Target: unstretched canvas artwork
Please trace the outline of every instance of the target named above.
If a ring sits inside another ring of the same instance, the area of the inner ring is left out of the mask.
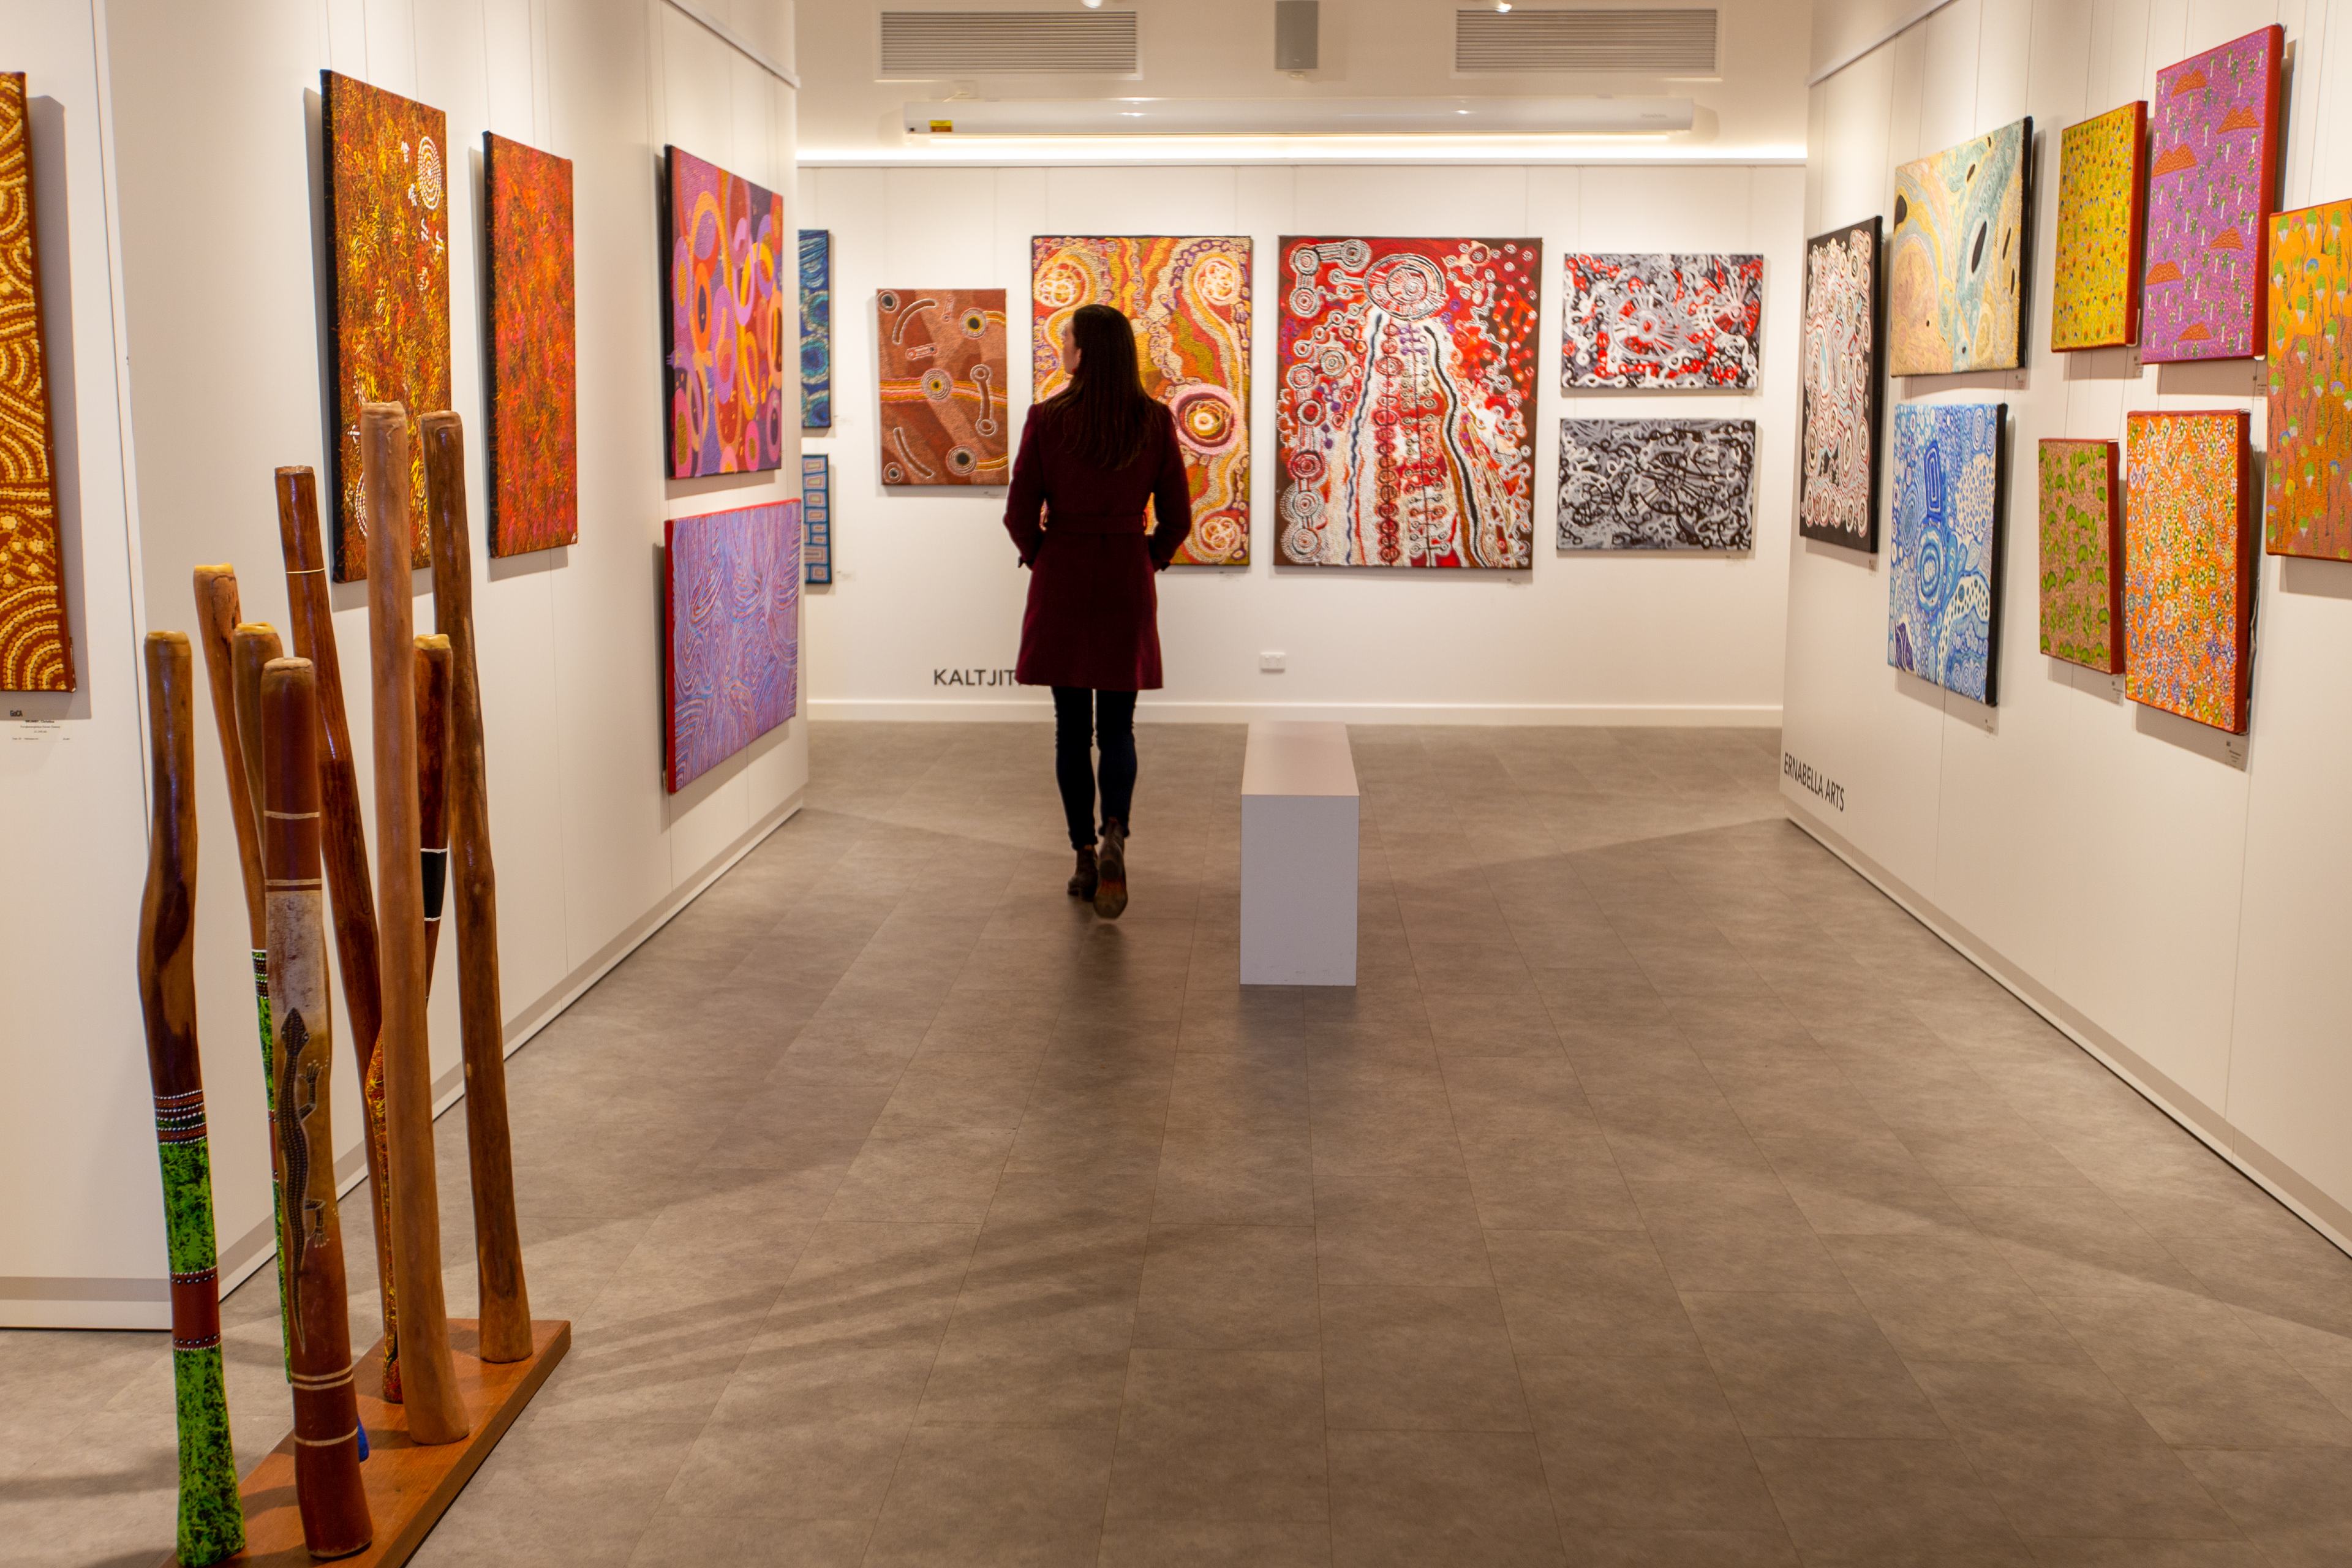
[[[1251,242],[1247,237],[1036,237],[1032,250],[1034,401],[1043,402],[1068,381],[1062,359],[1069,317],[1083,304],[1106,303],[1126,313],[1134,326],[1139,363],[1146,390],[1171,409],[1183,451],[1192,502],[1192,528],[1173,559],[1173,564],[1242,565],[1250,560],[1249,352],[1251,340]]]
[[[794,715],[797,703],[798,607],[801,579],[799,502],[786,501],[667,521],[666,527],[666,763],[667,789],[673,794]]]
[[[803,429],[829,429],[832,384],[831,284],[831,238],[829,230],[801,230],[798,234],[798,258],[801,377],[801,422]]]
[[[2264,351],[2265,253],[2277,185],[2279,98],[2284,28],[2273,25],[2158,71],[2152,115],[2141,347],[2144,361],[2155,363],[2250,357]]]
[[[2268,310],[2269,397],[2265,476],[2265,548],[2277,554],[2352,561],[2352,356],[2345,341],[2352,304],[2352,202],[2338,202],[2277,215],[2272,222]]]
[[[2146,163],[2146,102],[2137,100],[2062,131],[2051,346],[2055,353],[2126,345],[2136,341],[2138,321]]]
[[[1873,552],[1877,543],[1878,448],[1883,390],[1878,313],[1880,221],[1875,217],[1814,237],[1807,245],[1801,357],[1802,406],[1798,523],[1802,536]]]
[[[884,289],[877,293],[881,479],[888,486],[991,486],[1005,484],[1009,476],[1007,305],[1005,290]]]
[[[2253,557],[2252,542],[2250,416],[2242,410],[2186,413],[2135,412],[2126,416],[2126,696],[2224,731],[2243,732],[2250,690]]]
[[[2020,364],[2032,122],[2029,118],[1898,168],[1888,250],[1890,374],[1905,376],[2012,368]]]
[[[1752,420],[1644,419],[1562,419],[1560,426],[1557,538],[1560,550],[1748,551],[1752,545],[1751,501],[1757,426]]]
[[[0,73],[0,691],[65,692],[76,689],[67,606],[38,279],[26,79],[23,73]]]
[[[444,112],[331,71],[322,73],[328,226],[333,256],[332,346],[336,395],[334,578],[354,582],[366,577],[367,530],[359,447],[360,411],[368,403],[398,403],[407,409],[410,424],[412,563],[420,568],[429,563],[421,416],[451,406],[447,128]]]
[[[492,405],[488,451],[491,552],[503,557],[571,544],[577,540],[577,396],[572,168],[570,161],[487,132],[484,141],[489,314],[488,377]]]
[[[1541,243],[1534,239],[1282,238],[1276,428],[1278,444],[1277,558],[1283,564],[1524,570],[1532,566],[1532,413],[1536,405],[1534,338],[1540,297]]]
[[[2038,449],[2038,483],[2041,651],[2046,655],[2109,674],[2123,668],[2121,501],[2117,444],[2112,441],[2044,438]]]
[[[1981,703],[1995,703],[2003,479],[2001,453],[2006,405],[1908,403],[1896,409],[1894,446],[1895,496],[1889,542],[1890,606],[1888,657],[1891,665]]]
[[[667,308],[664,313],[667,395],[665,418],[670,479],[773,470],[782,466],[783,389],[782,364],[783,204],[781,196],[671,145],[667,159],[670,264],[667,275]]]
[[[1761,256],[1714,254],[1572,254],[1565,258],[1565,293],[1562,307],[1562,388],[1633,388],[1656,390],[1745,391],[1757,387],[1763,288]]]

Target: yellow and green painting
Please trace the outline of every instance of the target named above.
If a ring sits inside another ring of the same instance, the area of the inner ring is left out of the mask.
[[[2352,560],[2352,483],[2347,483],[2347,459],[2352,449],[2352,361],[2346,352],[2346,333],[2352,329],[2352,200],[2277,214],[2272,220],[2268,295],[2269,447],[2265,485],[2265,549],[2275,554]]]
[[[1898,168],[1888,257],[1890,374],[1905,376],[2015,368],[2021,363],[2021,286],[2025,263],[2025,186],[2032,139],[2030,117]]]
[[[2040,649],[2046,655],[2110,674],[2123,668],[2121,542],[2117,443],[2105,440],[2043,439],[2039,446]]]
[[[2136,341],[2140,294],[2147,104],[2137,100],[2065,129],[2062,132],[2051,347],[2054,353],[2126,345]]]

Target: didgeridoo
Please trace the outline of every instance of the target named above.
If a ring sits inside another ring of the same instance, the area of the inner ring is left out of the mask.
[[[360,1472],[361,1439],[352,1371],[330,1110],[331,1024],[320,856],[321,837],[314,671],[308,660],[279,658],[265,667],[257,697],[263,742],[264,852],[272,1010],[278,1059],[274,1103],[273,1163],[282,1195],[279,1248],[286,1270],[293,1394],[297,1500],[307,1546],[314,1557],[333,1558],[357,1552],[373,1540],[372,1521]]]
[[[435,564],[436,629],[447,637],[452,655],[449,713],[449,784],[466,1109],[478,1264],[482,1359],[498,1363],[523,1360],[532,1352],[530,1312],[517,1220],[505,1078],[495,879],[488,826],[484,737],[471,606],[471,577],[461,420],[455,412],[435,412],[423,418],[429,532]]]
[[[320,752],[321,841],[341,983],[358,1065],[383,1330],[383,1393],[387,1402],[401,1402],[397,1300],[391,1251],[393,1226],[379,1040],[382,1016],[374,900],[360,794],[332,627],[313,470],[290,466],[276,471],[276,492],[295,652],[313,665]]]
[[[176,1543],[180,1561],[191,1568],[217,1562],[243,1549],[244,1521],[227,1414],[221,1344],[216,1247],[193,973],[194,921],[198,852],[193,733],[193,659],[188,637],[178,632],[150,632],[143,657],[149,686],[152,817],[151,852],[140,916],[137,965],[156,1120],[170,1275],[179,1471]]]
[[[381,1040],[392,1194],[394,1272],[403,1316],[402,1372],[409,1436],[420,1445],[454,1443],[467,1434],[470,1423],[457,1386],[443,1295],[425,985],[410,531],[408,432],[405,410],[398,404],[371,403],[362,407],[360,440],[368,532],[368,598],[372,662],[377,844],[378,946],[383,1012]]]
[[[428,995],[434,975],[449,868],[447,799],[447,724],[450,681],[450,647],[446,637],[422,634],[415,638],[421,874],[424,905],[425,975]]]
[[[267,947],[267,834],[261,812],[264,800],[263,764],[263,717],[260,697],[262,672],[267,664],[284,653],[277,631],[266,623],[238,622],[231,635],[230,655],[237,742],[235,752],[225,757],[225,767],[243,769],[252,808],[256,841],[263,860],[265,895],[260,912],[265,945],[255,952],[255,977],[265,1094],[271,1146],[276,1148],[278,1070],[275,1015],[272,1010]],[[288,1262],[281,1245],[276,1261],[287,1372],[291,1378],[294,1311],[289,1294]],[[273,1214],[278,1225],[274,1236],[283,1237],[283,1187],[273,1164]]]

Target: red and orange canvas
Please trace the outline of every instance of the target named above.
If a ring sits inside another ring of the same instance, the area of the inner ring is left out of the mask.
[[[782,464],[785,368],[781,359],[785,286],[793,284],[796,271],[779,272],[788,248],[796,257],[797,238],[786,238],[782,197],[672,145],[667,154],[669,247],[665,353],[668,374],[667,434],[669,478],[774,470]]]
[[[366,577],[367,531],[359,449],[360,409],[369,402],[404,405],[410,418],[412,562],[420,568],[429,563],[421,419],[425,413],[448,409],[451,400],[451,329],[449,298],[447,132],[444,112],[332,71],[322,72],[328,226],[333,255],[332,345],[336,395],[334,575],[338,582]]]
[[[2352,305],[2352,202],[2337,202],[2278,215],[2272,222],[2268,310],[2269,398],[2265,477],[2266,550],[2276,554],[2352,560],[2352,356],[2344,342]]]
[[[0,691],[67,692],[76,689],[65,594],[63,553],[57,498],[35,237],[34,197],[25,75],[0,73]]]
[[[2126,693],[2131,699],[2233,733],[2245,731],[2250,687],[2253,571],[2249,415],[2242,409],[2190,413],[2136,412],[2127,416],[2126,553]]]
[[[491,552],[501,557],[567,545],[577,541],[577,395],[573,277],[572,172],[570,161],[491,133],[484,134],[484,169],[488,213],[488,379],[491,405],[488,451]]]
[[[1007,302],[1003,289],[883,289],[876,296],[880,385],[880,474],[885,486],[1003,486],[1009,477]]]

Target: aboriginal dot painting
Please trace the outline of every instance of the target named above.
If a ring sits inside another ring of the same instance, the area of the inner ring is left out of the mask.
[[[2283,28],[2275,25],[2158,71],[2149,151],[2147,225],[2141,342],[2143,361],[2153,363],[2250,357],[2264,350],[2265,253],[2277,180],[2277,136]]]
[[[1896,169],[1894,216],[1888,244],[1890,371],[1899,376],[2013,368],[2021,363],[2021,286],[2025,259],[2026,178],[2032,136],[2030,117]]]
[[[2117,444],[2109,440],[2042,439],[2038,450],[2040,644],[2042,654],[2111,674],[2123,668],[2121,500]]]
[[[2272,221],[2268,314],[2269,396],[2266,474],[2266,548],[2273,553],[2352,561],[2352,483],[2347,483],[2347,462],[2352,459],[2352,359],[2343,340],[2352,319],[2352,202],[2339,202],[2278,215]]]
[[[1563,419],[1560,429],[1557,538],[1560,550],[1659,550],[1748,551],[1752,545],[1751,501],[1756,435],[1754,421],[1706,419]]]
[[[832,384],[831,279],[831,242],[829,230],[798,230],[798,260],[801,369],[801,424],[805,429],[829,429]]]
[[[1875,216],[1862,223],[1814,237],[1807,245],[1801,357],[1802,410],[1799,525],[1801,535],[1867,552],[1876,548],[1877,454],[1882,393],[1878,300],[1880,225]]]
[[[333,250],[333,378],[336,389],[334,578],[359,581],[366,576],[367,530],[359,447],[360,409],[369,403],[400,403],[409,416],[412,564],[429,565],[421,416],[451,406],[447,135],[444,112],[334,72],[322,72],[327,179],[327,225]]]
[[[782,256],[785,235],[782,197],[673,146],[667,152],[669,249],[665,352],[668,374],[667,433],[670,479],[772,470],[782,466],[783,421]]]
[[[1534,344],[1540,294],[1541,243],[1534,239],[1286,237],[1281,240],[1276,555],[1283,564],[1526,570],[1532,566]]]
[[[573,278],[572,174],[571,161],[486,132],[483,162],[488,227],[488,378],[491,401],[488,455],[491,552],[505,556],[569,545],[577,540],[577,395]]]
[[[1763,262],[1760,256],[1701,254],[1579,255],[1564,258],[1562,388],[1631,388],[1662,390],[1751,390],[1758,384],[1758,342],[1761,314]]]
[[[798,615],[802,573],[799,502],[786,501],[669,521],[666,527],[666,761],[667,789],[674,794],[796,713]]]
[[[0,691],[70,691],[76,689],[64,587],[63,554],[57,500],[35,237],[34,204],[25,75],[0,73]]]
[[[1888,658],[1890,665],[1981,703],[1994,703],[2001,515],[2003,405],[1909,403],[1896,409],[1894,445],[1894,501],[1888,547],[1890,597]]]
[[[1006,292],[1002,289],[883,289],[876,296],[880,386],[880,474],[888,486],[998,486],[1007,482],[1009,465]]]
[[[2168,710],[2230,732],[2244,731],[2250,687],[2253,556],[2250,511],[2250,416],[2242,410],[2189,413],[2135,412],[2126,416],[2126,695],[2134,701]]]
[[[1032,264],[1034,400],[1043,402],[1068,381],[1061,361],[1070,315],[1086,303],[1108,304],[1124,312],[1134,325],[1139,365],[1146,390],[1171,409],[1183,451],[1192,504],[1192,525],[1172,564],[1241,565],[1250,561],[1249,378],[1251,242],[1246,237],[1040,237],[1034,238]]]
[[[2137,100],[2064,129],[2061,135],[2051,347],[2055,353],[2126,345],[2136,341],[2139,317],[2147,103]]]

